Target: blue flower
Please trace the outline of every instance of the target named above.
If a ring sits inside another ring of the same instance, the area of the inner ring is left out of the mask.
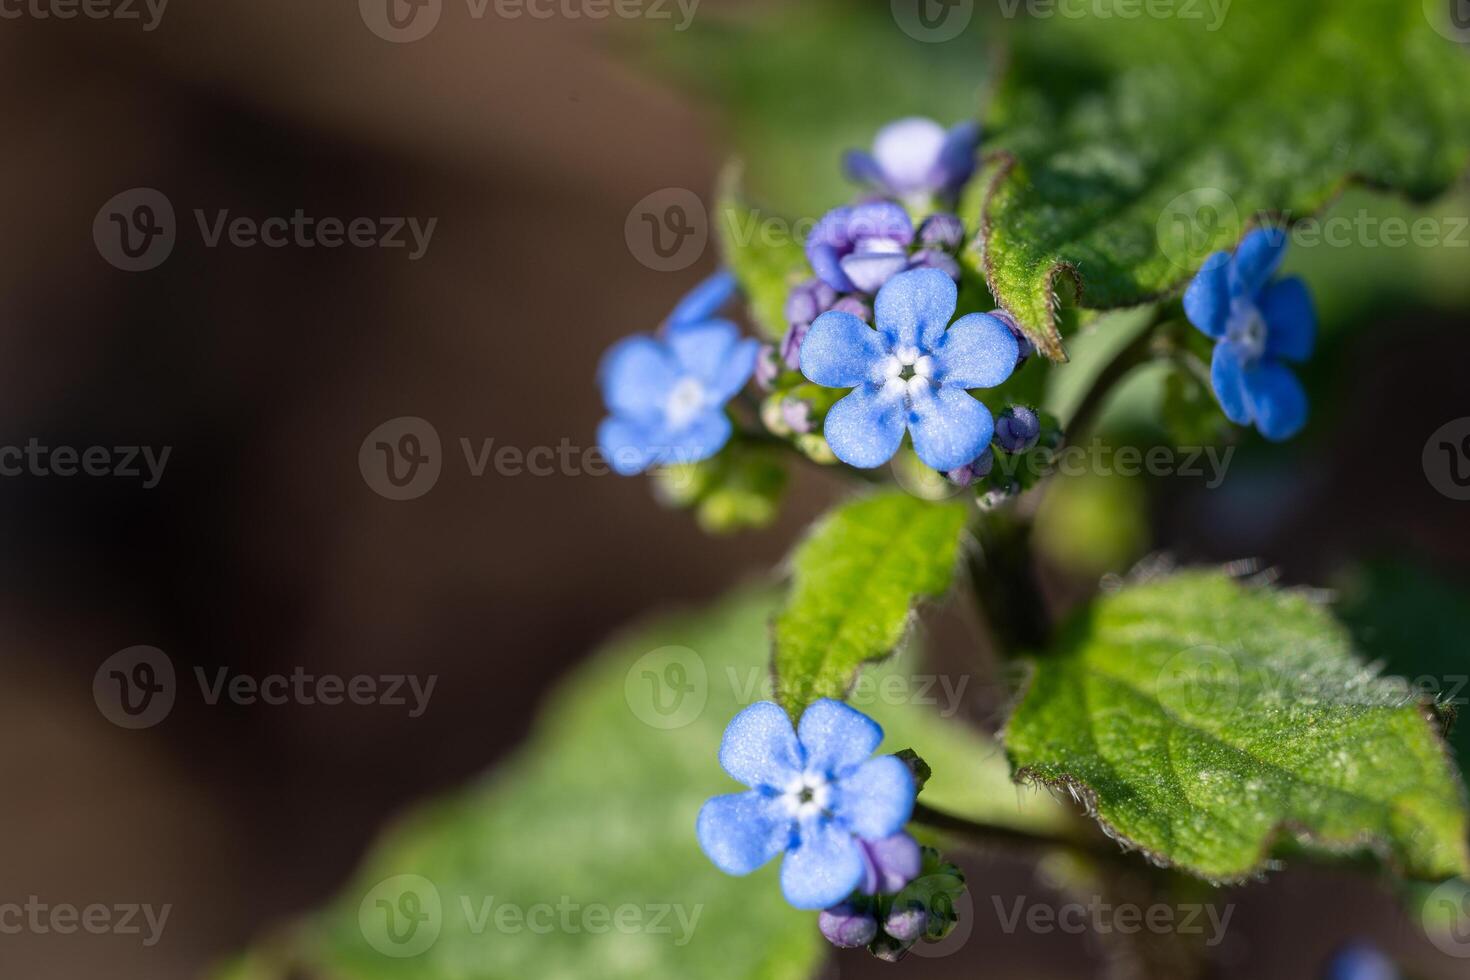
[[[1310,293],[1300,278],[1271,279],[1284,254],[1287,238],[1281,229],[1257,229],[1246,236],[1233,257],[1225,251],[1210,255],[1184,295],[1184,309],[1192,324],[1217,342],[1211,365],[1211,382],[1225,415],[1237,425],[1254,424],[1264,437],[1273,441],[1286,440],[1301,430],[1307,419],[1307,397],[1299,381],[1284,362],[1302,362],[1311,355],[1317,322]]]
[[[974,122],[961,123],[947,131],[937,122],[923,117],[908,117],[888,124],[878,132],[871,152],[849,151],[844,155],[844,168],[849,178],[899,198],[920,201],[931,195],[952,203],[975,170],[980,131]]]
[[[730,438],[731,424],[722,407],[750,380],[760,346],[754,339],[742,339],[734,323],[711,317],[734,294],[734,278],[722,271],[701,283],[682,300],[665,323],[661,336],[635,335],[618,342],[605,353],[598,371],[599,382],[610,416],[600,424],[597,436],[600,448],[614,470],[622,475],[633,475],[655,465],[696,462],[716,454]]]
[[[820,279],[838,293],[874,292],[892,276],[908,266],[908,249],[914,238],[914,231],[910,217],[903,207],[891,201],[874,201],[861,204],[834,208],[817,222],[805,243],[806,256],[813,270]]]
[[[727,726],[720,749],[720,763],[727,773],[750,788],[747,792],[714,797],[705,803],[698,816],[695,829],[701,846],[716,866],[730,875],[746,875],[785,852],[781,870],[782,891],[789,903],[800,909],[827,909],[862,887],[872,873],[863,841],[880,841],[897,833],[911,816],[916,790],[909,768],[895,756],[870,757],[883,738],[882,729],[867,716],[840,702],[821,698],[806,709],[795,732],[785,711],[773,702],[760,701],[741,711]]]
[[[936,269],[917,269],[895,275],[879,292],[874,302],[875,329],[853,315],[837,311],[826,312],[813,323],[801,347],[801,372],[810,380],[822,386],[853,388],[827,414],[824,433],[835,456],[852,466],[871,469],[891,459],[908,430],[916,453],[925,464],[944,473],[976,460],[991,441],[994,423],[988,408],[969,394],[968,389],[994,387],[1009,378],[1018,360],[1017,340],[1002,320],[990,314],[970,314],[949,325],[957,303],[957,286],[949,276]]]

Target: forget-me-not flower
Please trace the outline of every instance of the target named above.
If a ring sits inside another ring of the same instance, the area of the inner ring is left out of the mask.
[[[849,313],[826,312],[813,323],[801,348],[801,371],[808,379],[822,386],[853,388],[826,415],[824,434],[835,456],[859,469],[876,467],[893,457],[906,431],[911,434],[915,453],[925,464],[943,473],[975,461],[991,441],[994,423],[990,411],[967,390],[997,386],[1011,375],[1019,358],[1017,341],[1004,322],[992,314],[972,313],[949,325],[957,305],[957,286],[945,272],[928,268],[906,271],[892,278],[879,292],[873,305],[876,329]]]
[[[621,475],[633,475],[655,465],[696,462],[716,454],[729,439],[732,425],[722,408],[751,378],[760,346],[756,340],[741,337],[735,324],[713,316],[735,292],[735,278],[723,270],[701,283],[678,304],[658,336],[635,335],[618,342],[604,354],[597,377],[610,415],[598,426],[598,444],[613,469]]]
[[[974,122],[963,122],[946,131],[938,122],[923,117],[908,117],[893,122],[879,129],[871,152],[852,150],[844,155],[844,168],[850,179],[901,199],[921,201],[931,195],[952,203],[975,170],[980,131]]]
[[[714,797],[703,804],[695,828],[701,847],[718,868],[733,875],[749,874],[784,852],[780,881],[786,901],[800,909],[825,909],[837,904],[868,882],[871,872],[863,841],[881,841],[898,834],[912,813],[916,789],[909,768],[896,756],[871,757],[884,736],[881,728],[867,716],[841,702],[821,698],[806,708],[795,731],[784,709],[766,700],[743,709],[726,728],[718,756],[724,771],[750,788],[747,792]]]
[[[1303,387],[1285,362],[1302,362],[1310,356],[1314,344],[1316,318],[1311,296],[1301,278],[1271,279],[1284,254],[1288,238],[1282,229],[1254,230],[1243,239],[1234,255],[1224,251],[1210,255],[1184,295],[1184,309],[1190,321],[1206,335],[1217,340],[1211,367],[1211,381],[1224,414],[1237,425],[1253,424],[1268,440],[1279,441],[1292,437],[1306,424],[1308,402]]]
[[[838,293],[875,292],[892,276],[909,265],[909,247],[914,241],[914,229],[907,210],[893,201],[871,201],[855,205],[835,208],[820,218],[806,239],[805,250],[809,264],[820,279]]]

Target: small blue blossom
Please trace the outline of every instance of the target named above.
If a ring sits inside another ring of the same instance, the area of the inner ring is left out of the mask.
[[[805,243],[806,256],[813,270],[820,279],[838,293],[860,292],[873,293],[888,279],[908,266],[908,249],[914,239],[914,229],[907,210],[893,201],[873,201],[855,205],[838,207],[824,215],[813,228]]]
[[[864,905],[853,903],[843,903],[822,911],[818,921],[820,931],[831,944],[840,948],[853,948],[865,946],[874,939],[877,933],[877,921],[871,910]]]
[[[1233,256],[1224,251],[1210,255],[1184,295],[1184,309],[1192,324],[1217,342],[1211,365],[1211,381],[1224,414],[1237,425],[1253,424],[1270,441],[1286,440],[1301,430],[1307,419],[1307,397],[1297,377],[1283,362],[1301,363],[1312,354],[1317,319],[1308,287],[1297,277],[1271,280],[1284,254],[1288,238],[1281,229],[1257,229],[1246,236]]]
[[[754,372],[759,342],[741,337],[734,323],[712,317],[734,294],[734,278],[724,271],[705,280],[684,298],[667,319],[660,336],[635,335],[618,342],[604,354],[598,373],[600,387],[610,414],[599,426],[597,437],[600,448],[613,469],[621,475],[633,475],[655,465],[696,462],[716,454],[729,439],[732,425],[722,408],[744,386]]]
[[[806,708],[795,731],[784,709],[770,701],[758,702],[742,710],[727,726],[720,749],[719,762],[727,773],[750,788],[747,792],[714,797],[705,803],[698,816],[695,829],[701,846],[716,866],[730,875],[747,875],[784,852],[780,879],[785,899],[796,908],[817,910],[835,906],[864,885],[871,873],[865,843],[896,836],[911,815],[916,789],[909,769],[897,756],[870,757],[883,738],[882,728],[865,715],[840,702],[822,698]]]
[[[835,456],[859,469],[877,467],[891,458],[909,431],[916,454],[925,464],[941,472],[957,469],[979,457],[993,437],[993,420],[988,408],[969,394],[968,389],[993,387],[1008,379],[1018,361],[1017,341],[1003,321],[989,314],[970,314],[949,325],[957,304],[958,289],[951,277],[935,269],[917,269],[895,275],[879,292],[874,303],[875,329],[851,314],[830,310],[813,323],[800,350],[801,372],[815,384],[852,390],[828,411],[823,432]]]
[[[849,151],[844,157],[844,168],[849,178],[886,194],[920,203],[930,196],[952,203],[975,170],[980,131],[974,122],[961,123],[946,131],[939,123],[923,117],[908,117],[888,124],[878,132],[871,152]]]

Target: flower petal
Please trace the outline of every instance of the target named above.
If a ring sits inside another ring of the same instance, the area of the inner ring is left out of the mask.
[[[858,317],[842,311],[828,311],[814,321],[800,344],[800,367],[803,375],[816,384],[836,388],[854,387],[875,379],[875,372],[889,351],[885,338]]]
[[[1263,289],[1258,298],[1258,308],[1267,325],[1266,352],[1269,356],[1296,362],[1306,360],[1312,353],[1316,330],[1316,315],[1311,295],[1305,283],[1299,277],[1288,277],[1269,284]]]
[[[886,124],[876,135],[873,154],[890,189],[899,194],[931,189],[945,146],[947,134],[940,124],[930,119],[919,117],[908,117]]]
[[[656,462],[660,465],[685,464],[702,461],[718,453],[728,441],[732,432],[731,420],[718,408],[712,407],[694,418],[691,422],[676,432],[662,431],[652,436],[658,441]]]
[[[1230,285],[1233,296],[1253,296],[1258,293],[1278,268],[1284,256],[1288,241],[1287,233],[1279,227],[1265,227],[1255,229],[1246,235],[1237,249],[1230,270]]]
[[[1227,341],[1219,343],[1214,350],[1211,367],[1211,382],[1222,410],[1229,420],[1238,425],[1250,424],[1252,416],[1243,385],[1244,369],[1240,353],[1234,345]]]
[[[857,251],[843,258],[840,262],[843,271],[859,291],[866,293],[875,293],[891,278],[909,265],[908,256],[901,251]]]
[[[912,221],[906,209],[896,202],[885,200],[877,200],[858,204],[851,207],[846,218],[845,233],[849,241],[856,247],[863,242],[885,241],[901,246],[912,244],[914,233]]]
[[[666,320],[667,325],[671,326],[702,321],[713,317],[733,296],[737,287],[737,280],[729,270],[721,269],[700,282],[680,300]]]
[[[723,319],[707,319],[671,325],[665,330],[664,339],[680,370],[680,375],[691,375],[707,386],[719,372],[722,363],[739,337],[739,329],[734,323]]]
[[[1187,317],[1194,326],[1209,337],[1218,339],[1224,337],[1231,304],[1231,298],[1229,285],[1231,256],[1228,252],[1220,251],[1209,256],[1187,288],[1183,298],[1183,306]]]
[[[855,288],[841,268],[840,258],[851,250],[852,242],[846,227],[852,211],[850,207],[838,207],[828,212],[819,220],[808,236],[804,247],[808,262],[818,277],[838,292],[850,292]]]
[[[894,755],[870,759],[837,783],[832,810],[858,836],[867,839],[885,838],[900,831],[911,815],[916,794],[913,778],[907,766]]]
[[[849,832],[832,821],[813,820],[800,827],[800,841],[797,847],[786,855],[781,868],[782,891],[787,901],[796,908],[816,910],[830,907],[840,902],[856,889],[864,878],[865,866],[860,846]]]
[[[894,385],[868,384],[855,388],[828,411],[824,425],[824,435],[834,454],[846,464],[859,468],[873,468],[888,461],[901,444],[905,428],[905,408],[902,392]]]
[[[719,754],[720,765],[730,776],[752,788],[764,786],[782,789],[802,772],[802,752],[786,711],[772,701],[760,701],[746,707],[731,720],[724,733]]]
[[[1256,426],[1264,437],[1272,441],[1283,441],[1297,434],[1305,425],[1308,412],[1306,393],[1292,370],[1277,362],[1267,360],[1243,374],[1243,385],[1246,397],[1250,405]]]
[[[621,476],[631,476],[642,472],[657,460],[657,451],[650,447],[649,430],[643,424],[627,419],[614,416],[603,420],[598,428],[597,439],[599,448],[611,468]]]
[[[874,303],[875,322],[879,330],[896,346],[930,349],[942,335],[955,311],[958,295],[957,284],[945,273],[937,269],[923,268],[903,272],[890,279],[879,292]]]
[[[845,176],[853,182],[880,188],[884,186],[884,179],[880,166],[871,153],[859,150],[848,150],[843,154],[842,165]]]
[[[877,840],[859,840],[865,855],[867,866],[862,890],[865,894],[896,893],[919,876],[922,866],[922,852],[917,842],[908,834],[899,832]]]
[[[935,379],[943,384],[966,388],[993,388],[1007,379],[1015,368],[1019,355],[1019,346],[1015,336],[1002,320],[989,314],[976,313],[967,315],[954,323],[941,337],[934,350],[936,372]]]
[[[675,360],[666,346],[645,335],[634,335],[617,342],[603,355],[598,372],[599,383],[607,406],[614,415],[630,416],[641,421],[652,421],[661,417],[664,404],[679,375]]]
[[[947,385],[910,384],[911,408],[908,421],[915,452],[926,465],[941,472],[955,469],[972,461],[987,447],[993,435],[993,419],[987,407],[968,394],[963,388]]]
[[[955,125],[947,132],[941,152],[936,179],[943,185],[937,189],[953,195],[972,176],[976,168],[976,152],[980,139],[980,126],[972,120]]]
[[[794,823],[779,800],[755,790],[747,792],[713,797],[702,806],[696,821],[696,836],[705,853],[720,870],[733,875],[745,875],[759,868],[788,847],[793,839]]]
[[[846,704],[829,698],[821,698],[807,707],[798,723],[797,736],[805,753],[807,772],[819,773],[836,778],[867,761],[884,737],[882,728],[869,717]]]

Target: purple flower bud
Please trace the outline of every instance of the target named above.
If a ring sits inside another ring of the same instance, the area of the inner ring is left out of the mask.
[[[1034,353],[1036,348],[1032,342],[1020,328],[1018,323],[1012,315],[1003,309],[992,310],[990,315],[1002,321],[1016,338],[1018,346],[1018,355],[1016,366],[1018,367]]]
[[[800,350],[806,334],[810,328],[810,322],[792,322],[786,334],[781,343],[780,351],[781,359],[790,370],[800,370]]]
[[[798,399],[788,398],[781,402],[781,417],[792,433],[800,435],[810,433],[813,427],[812,420],[811,406],[807,403]]]
[[[830,308],[838,295],[828,284],[817,278],[811,278],[793,287],[788,294],[784,309],[785,318],[789,324],[808,324],[823,312]]]
[[[992,448],[987,446],[980,456],[970,463],[956,469],[949,471],[946,475],[951,482],[959,486],[968,487],[976,481],[989,475],[994,463],[994,457]]]
[[[819,930],[828,941],[839,948],[852,948],[867,945],[877,935],[877,923],[871,912],[848,903],[843,903],[821,912],[819,916]]]
[[[858,317],[868,323],[872,323],[872,310],[870,304],[856,296],[845,296],[838,300],[831,306],[831,310],[845,312]]]
[[[757,385],[763,390],[769,391],[782,368],[782,364],[773,345],[763,343],[757,357],[754,378]]]
[[[900,832],[878,840],[859,839],[867,866],[867,873],[860,887],[864,894],[895,893],[899,891],[918,875],[922,867],[922,852],[916,841],[905,833]]]
[[[964,236],[964,227],[962,221],[955,215],[943,212],[932,214],[923,221],[917,232],[918,242],[923,246],[936,248],[952,252],[960,246]]]
[[[923,904],[915,899],[903,902],[902,908],[897,902],[884,922],[883,929],[885,933],[902,943],[911,944],[922,936],[928,924],[928,914]]]
[[[1009,453],[1017,453],[1025,451],[1035,446],[1039,438],[1041,426],[1039,418],[1032,409],[1022,406],[1013,406],[1002,411],[995,421],[994,430],[995,440],[1003,450]]]
[[[958,282],[961,275],[961,269],[956,259],[946,252],[936,249],[924,249],[917,252],[911,257],[908,268],[912,269],[923,268],[935,268],[946,273],[952,279]]]

